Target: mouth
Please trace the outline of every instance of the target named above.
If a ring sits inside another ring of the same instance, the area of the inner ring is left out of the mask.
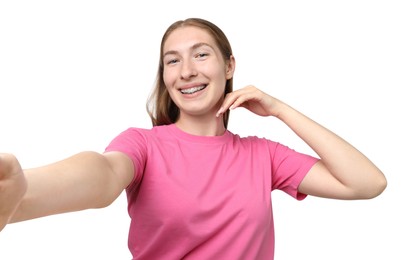
[[[197,92],[201,91],[207,87],[206,83],[205,85],[202,85],[189,88],[184,89],[180,89],[180,92],[183,94],[193,94]]]

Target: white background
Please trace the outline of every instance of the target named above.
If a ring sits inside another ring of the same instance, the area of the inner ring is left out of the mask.
[[[336,259],[407,259],[406,244],[407,220],[405,196],[406,164],[406,124],[407,50],[407,9],[403,1],[315,1],[149,1],[0,1],[0,151],[16,154],[24,168],[43,165],[85,150],[103,151],[112,138],[129,126],[151,127],[144,105],[155,80],[161,35],[172,22],[189,17],[205,18],[220,26],[229,37],[237,62],[235,89],[252,84],[285,101],[348,140],[377,164],[388,177],[388,188],[381,196],[369,201],[338,201],[310,197],[300,203],[280,191],[273,192],[276,238],[276,260],[307,259],[317,260]],[[131,259],[127,247],[128,219],[125,197],[123,193],[110,207],[38,219],[7,226],[0,235],[0,260],[29,259]],[[240,108],[231,113],[230,130],[241,135],[257,135],[281,142],[297,150],[313,154],[309,148],[280,122],[273,118],[259,118]]]

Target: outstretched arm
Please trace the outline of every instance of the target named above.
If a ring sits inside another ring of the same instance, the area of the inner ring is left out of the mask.
[[[237,107],[244,107],[258,115],[265,116],[273,116],[279,118],[316,152],[321,159],[317,164],[313,166],[300,185],[299,191],[306,194],[322,197],[340,199],[367,199],[375,197],[382,193],[387,184],[386,179],[380,170],[363,154],[343,139],[324,127],[283,102],[261,91],[253,86],[249,86],[231,93],[226,96],[222,106],[217,115],[219,115],[228,109],[233,109]]]
[[[4,223],[21,221],[56,214],[82,210],[92,208],[100,208],[110,205],[128,185],[132,180],[134,171],[132,161],[125,155],[118,152],[107,153],[103,155],[95,152],[82,152],[66,159],[49,165],[22,171],[18,173],[19,166],[17,160],[8,154],[9,162],[18,165],[14,170],[13,174],[6,172],[0,173],[3,177],[0,181],[0,201],[1,205],[7,202],[7,196],[2,196],[1,194],[13,193],[14,190],[22,185],[10,182],[10,178],[5,175],[18,176],[26,182],[26,190],[23,197],[19,201],[17,195],[14,196],[18,201],[10,203],[8,212],[0,216],[0,220]]]

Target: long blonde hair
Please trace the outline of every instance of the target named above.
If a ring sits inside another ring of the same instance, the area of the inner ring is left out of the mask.
[[[163,72],[164,68],[163,63],[163,46],[169,35],[178,28],[188,26],[194,26],[206,30],[213,38],[217,46],[220,50],[226,63],[229,61],[232,54],[231,46],[226,36],[221,29],[214,24],[206,20],[199,18],[191,18],[177,21],[170,25],[162,37],[160,50],[159,65],[154,89],[147,102],[147,111],[151,119],[153,126],[166,125],[174,123],[177,121],[180,112],[178,107],[172,100],[164,83],[163,76]],[[233,78],[226,80],[225,91],[224,95],[233,91]],[[227,128],[229,116],[229,110],[223,114],[224,127]]]

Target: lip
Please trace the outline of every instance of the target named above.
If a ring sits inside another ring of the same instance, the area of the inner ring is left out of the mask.
[[[190,83],[192,84],[188,84],[183,86],[177,89],[179,90],[179,91],[192,88],[194,87],[205,86],[205,87],[209,84],[203,83]]]
[[[179,92],[182,96],[183,97],[188,99],[197,97],[204,93],[205,89],[207,88],[208,84],[200,83],[196,83],[198,84],[190,84],[186,85],[181,88],[178,89]],[[195,92],[191,93],[182,93],[182,90],[184,90],[197,87],[202,87],[203,85],[203,88]]]

